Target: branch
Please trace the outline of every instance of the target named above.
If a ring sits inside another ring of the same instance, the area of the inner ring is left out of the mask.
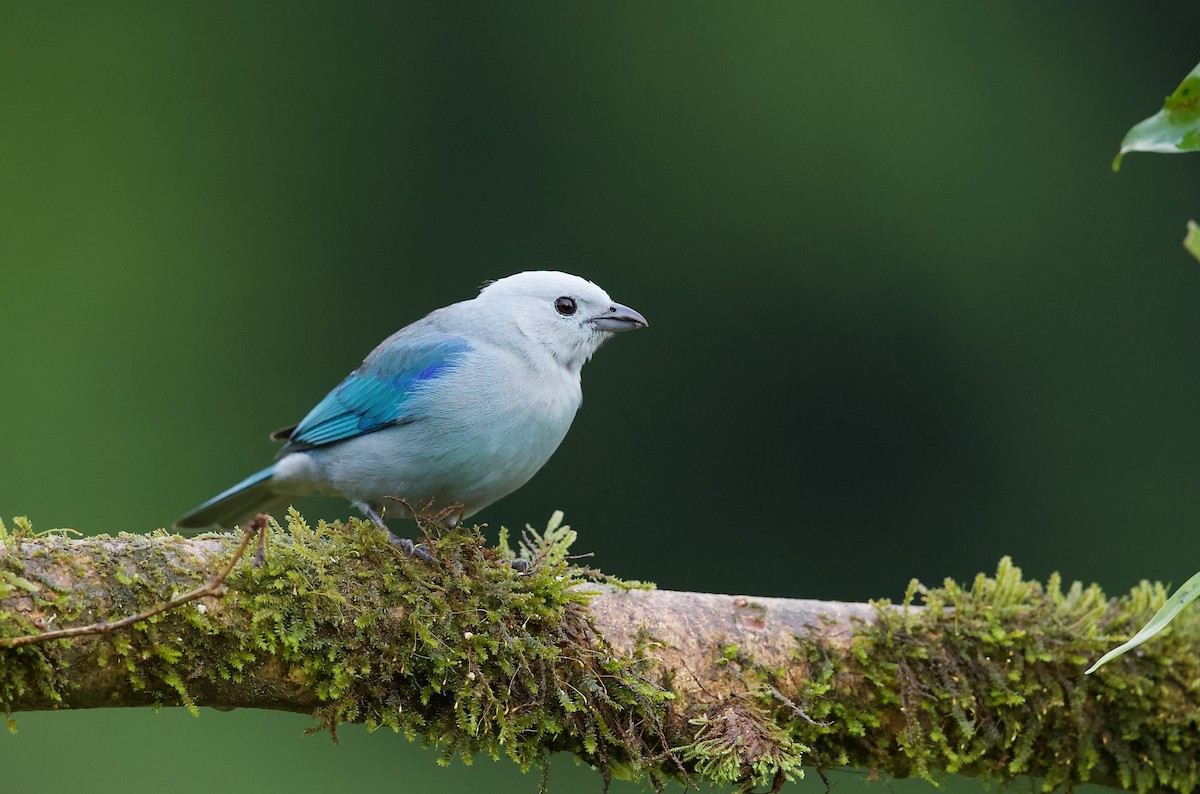
[[[264,514],[260,514],[248,524],[241,541],[228,561],[212,579],[188,592],[147,608],[136,614],[112,621],[101,618],[97,623],[10,637],[0,637],[0,648],[14,648],[26,645],[40,644],[56,640],[118,631],[150,619],[160,614],[205,597],[221,597],[227,592],[223,582],[243,555],[251,539],[258,535],[260,539],[260,546],[265,537],[267,518]],[[29,585],[26,580],[10,577],[12,586]],[[36,592],[35,586],[25,587],[30,592]]]
[[[0,649],[0,711],[152,705],[254,707],[313,713],[321,728],[355,721],[416,734],[445,753],[507,755],[525,768],[545,763],[552,751],[572,751],[608,776],[772,786],[800,776],[800,766],[855,766],[894,776],[958,773],[1008,781],[1019,775],[1044,776],[1047,786],[1091,782],[1138,790],[1192,791],[1200,780],[1200,670],[1194,650],[1200,624],[1186,614],[1148,648],[1085,678],[1081,671],[1116,638],[1134,630],[1163,602],[1163,587],[1144,583],[1125,598],[1107,600],[1097,588],[1025,581],[1008,561],[969,587],[909,588],[923,608],[628,589],[589,581],[569,561],[561,535],[533,533],[537,563],[527,575],[513,569],[471,529],[426,539],[433,566],[394,552],[378,529],[362,522],[309,526],[293,512],[288,533],[272,533],[264,564],[229,569],[220,589],[114,632]],[[207,586],[247,535],[207,536],[193,540],[160,534],[77,539],[7,532],[0,523],[0,639],[132,616]]]

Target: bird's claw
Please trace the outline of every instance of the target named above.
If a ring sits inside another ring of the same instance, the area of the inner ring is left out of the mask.
[[[427,551],[423,545],[415,543],[412,539],[399,537],[388,531],[388,542],[393,546],[398,548],[409,556],[430,564],[435,563],[435,558]]]

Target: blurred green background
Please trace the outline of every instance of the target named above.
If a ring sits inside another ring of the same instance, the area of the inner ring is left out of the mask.
[[[267,432],[295,421],[386,335],[437,306],[473,296],[481,281],[532,268],[566,269],[592,279],[651,319],[651,330],[613,341],[585,371],[585,404],[563,448],[528,486],[478,516],[492,527],[539,524],[560,508],[603,569],[670,588],[853,600],[900,596],[908,579],[968,578],[1008,553],[1036,578],[1055,570],[1120,591],[1144,577],[1180,583],[1200,564],[1200,268],[1179,247],[1186,219],[1200,215],[1195,189],[1200,158],[1132,155],[1117,176],[1108,167],[1125,129],[1151,113],[1198,60],[1196,7],[1076,3],[401,4],[3,3],[0,33],[0,514],[93,533],[158,528],[271,459]],[[347,729],[336,747],[296,715],[167,710],[20,715],[17,735],[0,735],[3,788],[96,791],[328,790],[349,783],[374,790],[532,792],[539,782],[507,763],[438,769],[434,754],[391,734]],[[601,791],[600,778],[563,757],[552,764],[553,791]],[[834,772],[840,793],[867,786],[863,772]],[[301,504],[311,516],[346,514],[336,500]],[[952,791],[978,791],[978,782],[953,780]]]

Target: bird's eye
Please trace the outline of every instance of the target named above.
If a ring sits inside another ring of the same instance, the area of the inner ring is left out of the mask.
[[[570,316],[576,313],[577,309],[577,302],[572,298],[564,296],[558,298],[555,302],[555,308],[562,316]]]

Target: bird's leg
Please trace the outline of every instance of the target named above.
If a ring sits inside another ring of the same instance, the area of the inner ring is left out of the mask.
[[[356,503],[357,507],[366,515],[368,519],[386,533],[389,544],[398,548],[408,555],[429,563],[435,562],[434,557],[420,544],[416,544],[412,539],[399,537],[392,532],[382,518],[382,510],[365,503]]]
[[[449,529],[453,529],[463,522],[464,509],[460,503],[449,507],[436,517],[437,521]],[[502,561],[519,573],[527,573],[534,565],[529,561],[521,559],[510,559]],[[412,512],[411,508],[406,502],[401,502]]]
[[[390,535],[390,531],[382,518],[381,513],[372,506],[363,502],[354,502],[355,506],[373,523],[378,527],[384,530]]]

